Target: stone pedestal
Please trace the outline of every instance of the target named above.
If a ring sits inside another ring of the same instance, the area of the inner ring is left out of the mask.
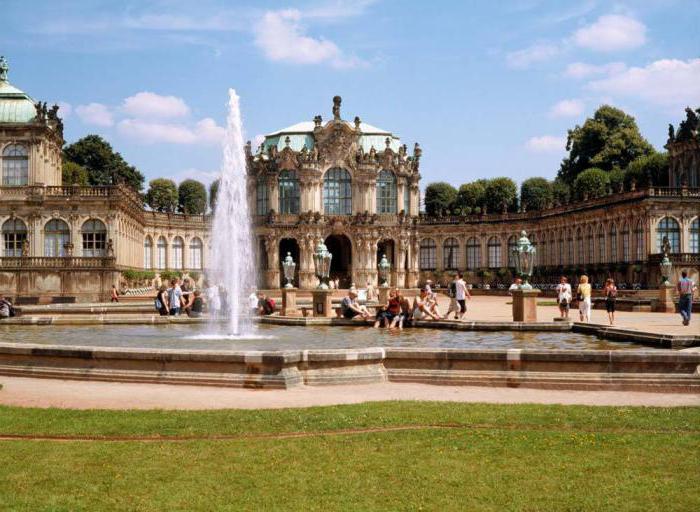
[[[531,290],[517,290],[512,292],[512,307],[513,321],[531,323],[537,321],[537,298],[541,290],[533,289]]]
[[[388,301],[390,288],[387,286],[380,286],[378,289],[378,303],[381,304],[386,304]]]
[[[312,290],[313,312],[313,317],[336,317],[335,313],[332,307],[332,290],[316,289]]]
[[[653,310],[656,312],[662,312],[673,313],[675,312],[674,293],[674,288],[672,284],[668,283],[664,283],[660,285],[659,290],[658,298],[653,305]]]
[[[293,317],[297,316],[301,316],[301,311],[297,307],[296,296],[297,292],[297,288],[282,288],[282,308],[281,312],[282,316]]]

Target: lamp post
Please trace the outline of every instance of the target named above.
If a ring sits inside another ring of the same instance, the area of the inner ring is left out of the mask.
[[[513,251],[516,269],[516,273],[522,278],[523,282],[519,287],[522,290],[533,290],[529,280],[533,274],[536,251],[536,249],[530,242],[525,231],[523,230],[515,248]]]
[[[329,288],[327,283],[323,280],[328,279],[332,257],[332,254],[327,250],[326,246],[321,239],[317,245],[313,258],[316,275],[319,280],[319,284],[317,288],[325,290]]]
[[[287,282],[284,287],[287,288],[294,288],[293,282],[295,273],[296,265],[289,251],[282,264],[284,276]]]
[[[516,270],[516,274],[522,278],[523,282],[519,285],[518,289],[512,292],[512,312],[514,321],[525,322],[537,322],[537,297],[541,291],[533,288],[529,281],[533,273],[536,252],[536,248],[530,242],[525,231],[523,230],[515,248],[513,252]]]
[[[381,286],[382,287],[388,288],[389,286],[388,280],[390,275],[391,265],[387,259],[386,255],[384,253],[378,265],[378,270],[379,276],[382,281]]]

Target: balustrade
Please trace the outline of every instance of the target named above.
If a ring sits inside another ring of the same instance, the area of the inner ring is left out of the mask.
[[[116,268],[116,259],[112,257],[31,257],[0,257],[0,268],[7,269],[63,269],[67,268],[76,269],[112,269]]]

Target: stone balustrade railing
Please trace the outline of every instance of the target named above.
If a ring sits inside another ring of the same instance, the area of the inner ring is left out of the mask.
[[[103,269],[116,269],[116,259],[113,257],[38,257],[31,256],[27,257],[0,257],[0,269]]]
[[[671,262],[674,266],[700,266],[700,253],[672,253],[668,255]],[[649,257],[649,265],[659,265],[664,255],[660,254],[651,254]]]

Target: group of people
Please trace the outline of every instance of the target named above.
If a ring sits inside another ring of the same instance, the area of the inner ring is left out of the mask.
[[[159,312],[161,316],[178,316],[184,312],[187,316],[196,318],[201,316],[203,312],[205,302],[200,290],[195,288],[189,279],[185,279],[181,282],[179,278],[173,278],[170,282],[169,287],[164,284],[159,288],[155,299],[155,307]],[[212,301],[210,301],[210,311],[212,306]]]

